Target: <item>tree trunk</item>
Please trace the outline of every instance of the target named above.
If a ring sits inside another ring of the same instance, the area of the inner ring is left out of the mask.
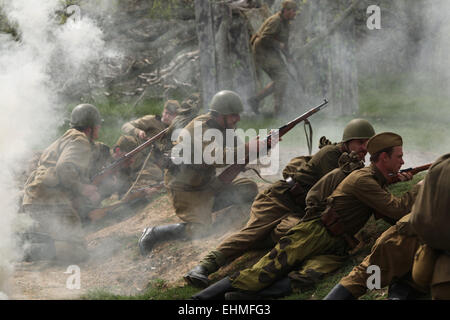
[[[217,91],[224,90],[232,90],[238,93],[246,106],[246,99],[255,94],[255,86],[256,80],[254,63],[249,44],[250,37],[248,31],[249,27],[249,23],[247,19],[240,9],[232,8],[226,4],[207,1],[196,0],[195,4],[198,36],[199,41],[201,70],[201,78],[203,86],[203,97],[206,105]]]

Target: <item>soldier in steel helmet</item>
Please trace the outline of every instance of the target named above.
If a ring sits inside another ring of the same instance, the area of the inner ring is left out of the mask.
[[[240,114],[243,110],[242,101],[237,93],[227,90],[223,90],[214,95],[210,103],[210,112],[197,117],[188,124],[178,138],[177,144],[181,143],[187,136],[192,143],[191,155],[194,159],[195,147],[195,139],[199,138],[199,152],[201,152],[201,163],[196,165],[194,161],[189,164],[172,165],[165,171],[165,183],[176,214],[183,222],[169,225],[150,227],[145,229],[139,241],[139,247],[143,255],[150,252],[156,243],[163,240],[187,237],[202,236],[207,232],[213,221],[212,213],[233,205],[248,204],[252,202],[258,190],[256,184],[251,180],[244,178],[235,179],[230,185],[223,185],[216,176],[216,168],[225,166],[227,154],[229,150],[226,143],[226,129],[235,129],[237,124],[240,120]],[[217,163],[207,164],[202,157],[204,149],[209,146],[211,142],[207,142],[201,137],[195,137],[194,128],[200,128],[203,135],[209,130],[215,130],[222,134],[224,145],[217,145],[223,152],[221,156],[224,160],[221,164]],[[240,214],[241,210],[235,209],[232,214]],[[233,148],[234,155],[237,155],[236,148]],[[248,153],[248,143],[245,148]]]
[[[281,11],[270,17],[266,20],[255,35],[251,39],[252,48],[256,65],[261,67],[269,76],[273,82],[269,83],[264,89],[255,96],[250,98],[248,101],[254,112],[259,114],[259,104],[264,98],[273,93],[274,97],[274,110],[275,114],[279,114],[283,107],[283,102],[286,88],[289,80],[287,68],[283,62],[279,51],[288,56],[289,25],[291,20],[295,18],[298,7],[295,1],[289,0],[282,1],[282,7]]]
[[[335,269],[341,263],[350,250],[358,244],[354,236],[364,225],[372,214],[379,218],[385,219],[390,222],[399,220],[410,211],[419,189],[418,184],[399,198],[389,192],[386,187],[391,179],[390,175],[395,174],[401,180],[411,179],[412,175],[408,173],[398,173],[403,161],[402,137],[389,131],[374,136],[367,142],[367,149],[371,156],[371,166],[350,172],[326,200],[326,210],[314,210],[306,214],[299,224],[290,229],[286,236],[282,237],[272,250],[251,267],[241,271],[234,275],[223,279],[194,296],[193,299],[214,299],[227,293],[224,298],[239,299],[285,295],[290,293],[292,286],[297,285],[297,268],[301,274],[317,272],[319,276],[325,270],[329,271],[328,265],[333,264]]]
[[[95,147],[94,142],[98,136],[102,121],[99,111],[95,106],[88,104],[82,104],[75,107],[71,113],[70,128],[43,152],[39,160],[37,168],[30,175],[24,188],[23,209],[35,222],[31,228],[24,234],[25,244],[25,260],[31,261],[45,259],[72,262],[84,261],[87,257],[87,252],[83,237],[81,226],[81,218],[78,211],[79,203],[99,204],[100,195],[96,186],[90,184],[89,175],[91,160]]]
[[[324,136],[321,140],[320,150],[311,157],[305,156],[296,157],[287,165],[283,172],[284,180],[279,180],[263,191],[258,194],[253,203],[250,212],[250,218],[245,227],[222,241],[216,249],[208,253],[199,264],[187,273],[184,278],[189,283],[198,287],[204,287],[208,285],[208,275],[214,272],[234,258],[253,248],[272,248],[281,237],[286,235],[287,231],[299,223],[305,212],[307,193],[321,178],[334,169],[341,167],[345,169],[350,163],[360,165],[360,161],[364,159],[367,152],[366,143],[375,133],[373,126],[365,119],[354,119],[347,124],[343,132],[342,142],[328,145]],[[329,187],[328,179],[326,180],[327,189],[328,195],[335,187]],[[347,157],[352,152],[353,158]],[[335,186],[338,179],[333,180]],[[350,173],[347,169],[346,174]],[[338,176],[343,179],[342,175]]]
[[[180,104],[175,100],[168,100],[165,105],[161,116],[157,115],[147,115],[135,120],[125,123],[122,127],[122,131],[126,138],[120,137],[114,146],[120,148],[122,152],[130,146],[130,139],[134,139],[133,148],[131,150],[143,143],[148,139],[170,126],[172,122],[177,115],[180,109]],[[158,165],[157,153],[152,152],[152,148],[148,148],[134,157],[130,172],[135,177],[140,173],[139,181],[134,185],[137,188],[157,183],[163,180],[163,171]],[[159,144],[165,144],[161,139],[153,144],[156,149],[163,149],[166,147]],[[143,167],[145,161],[145,167]]]

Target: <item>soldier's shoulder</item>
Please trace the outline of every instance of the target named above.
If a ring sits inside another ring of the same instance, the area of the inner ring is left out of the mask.
[[[138,119],[138,120],[149,121],[156,120],[160,120],[160,116],[156,115],[153,115],[150,114],[146,115]]]
[[[264,32],[264,30],[270,29],[278,27],[281,23],[281,18],[279,14],[274,14],[265,20],[263,24],[261,26],[259,32]]]
[[[203,124],[205,123],[209,125],[213,124],[214,120],[211,114],[209,113],[205,113],[207,114],[202,114],[197,116],[192,120],[191,121],[188,125],[189,127],[189,125],[193,126],[195,122],[199,122]]]
[[[339,144],[332,144],[322,147],[314,156],[315,158],[330,157],[335,157],[339,158],[341,156],[342,152],[341,148]]]
[[[62,140],[68,141],[72,141],[81,143],[85,143],[90,144],[90,142],[87,136],[83,132],[79,131],[76,129],[70,129],[65,132],[66,133],[62,136]]]
[[[270,21],[279,21],[283,20],[281,18],[281,14],[278,12],[270,16],[267,20]]]
[[[355,170],[348,175],[348,177],[352,180],[358,181],[370,179],[373,180],[373,175],[372,171],[370,167],[363,167],[365,168],[360,168],[362,169]]]

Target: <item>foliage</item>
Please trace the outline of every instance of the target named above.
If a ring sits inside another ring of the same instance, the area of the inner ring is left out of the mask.
[[[108,292],[104,290],[94,290],[87,293],[81,296],[80,299],[85,300],[175,300],[186,299],[193,295],[198,290],[188,286],[172,288],[169,288],[164,280],[157,279],[150,282],[145,290],[142,294],[129,296],[125,295],[118,295]]]

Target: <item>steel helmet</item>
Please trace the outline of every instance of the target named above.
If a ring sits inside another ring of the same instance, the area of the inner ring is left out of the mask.
[[[73,110],[71,114],[70,124],[72,128],[75,127],[93,127],[97,125],[100,125],[103,121],[98,110],[94,105],[88,104],[81,104],[76,106]]]
[[[343,135],[342,142],[346,142],[350,140],[357,139],[369,139],[373,136],[375,135],[375,131],[373,127],[367,120],[361,119],[352,119],[346,126],[344,130]]]
[[[228,90],[222,90],[214,95],[211,101],[210,106],[210,110],[218,113],[223,115],[238,114],[243,111],[243,104],[241,99],[238,94],[232,91]]]

